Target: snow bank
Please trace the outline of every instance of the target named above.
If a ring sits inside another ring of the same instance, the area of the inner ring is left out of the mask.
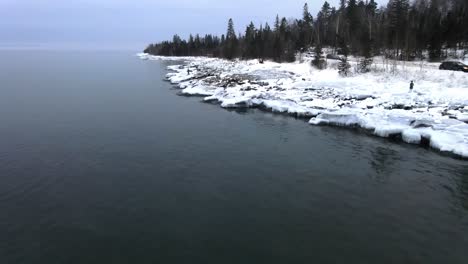
[[[464,157],[468,157],[468,124],[461,121],[440,116],[434,116],[430,117],[423,113],[418,113],[413,111],[397,110],[374,109],[366,111],[345,108],[338,111],[323,113],[310,120],[310,123],[315,125],[326,124],[342,126],[351,126],[363,128],[370,131],[376,136],[385,137],[400,136],[404,142],[412,144],[421,144],[425,138],[433,148],[443,152],[449,152]]]
[[[400,65],[390,73],[386,64],[375,59],[374,72],[344,78],[339,76],[336,69],[318,70],[311,67],[309,61],[302,63],[288,63],[280,64],[268,61],[261,63],[255,60],[247,61],[231,61],[209,58],[172,58],[153,56],[145,54],[137,54],[143,60],[166,60],[183,61],[183,65],[169,66],[168,80],[182,89],[181,94],[205,96],[204,101],[218,101],[223,108],[258,107],[281,113],[310,118],[310,125],[330,125],[362,128],[377,136],[401,138],[405,142],[412,144],[428,143],[434,149],[468,158],[468,123],[468,90],[468,74],[460,72],[439,71],[435,64],[421,64],[411,63]],[[415,88],[411,93],[408,86],[411,80],[415,80]]]

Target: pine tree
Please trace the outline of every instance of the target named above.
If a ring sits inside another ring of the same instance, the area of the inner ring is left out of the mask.
[[[263,61],[266,58],[273,58],[274,56],[273,48],[274,38],[274,34],[270,27],[268,23],[266,23],[264,28],[263,31],[262,55],[264,55],[261,57]]]
[[[442,54],[441,29],[441,16],[440,12],[438,8],[438,4],[437,0],[432,0],[431,5],[429,9],[432,15],[430,21],[430,26],[431,30],[428,49],[429,53],[429,59],[432,61],[436,61],[440,60]]]
[[[347,12],[347,19],[349,35],[350,37],[349,42],[351,49],[352,53],[354,54],[358,53],[359,45],[359,37],[356,38],[356,36],[359,36],[359,30],[361,26],[360,23],[360,16],[356,1],[357,0],[350,0],[348,1]]]
[[[348,60],[347,56],[344,56],[340,58],[340,61],[338,65],[338,71],[341,76],[345,77],[349,75],[350,70],[351,66],[348,62]]]
[[[394,52],[394,59],[400,59],[401,50],[403,50],[406,45],[407,41],[407,24],[409,8],[409,0],[391,0],[388,4],[389,26],[388,34],[388,39],[391,44],[388,48],[393,48]]]
[[[301,49],[304,50],[310,46],[312,42],[313,20],[313,18],[309,11],[308,4],[306,3],[303,8],[303,15],[302,20],[299,21],[299,42],[297,46]]]
[[[317,25],[316,30],[317,39],[316,44],[314,50],[314,58],[312,61],[312,65],[313,65],[318,69],[322,69],[326,68],[326,65],[323,54],[322,45],[320,37],[320,27],[318,26]]]
[[[339,54],[341,54],[340,61],[338,67],[339,74],[344,77],[345,77],[349,75],[349,71],[351,67],[351,66],[348,61],[348,58],[349,50],[347,46],[346,42],[344,38],[339,38],[338,40]]]
[[[273,55],[273,59],[278,62],[282,62],[285,44],[285,35],[286,27],[284,23],[285,19],[284,17],[281,21],[279,18],[279,16],[276,17],[274,34]]]
[[[278,33],[280,26],[280,19],[278,14],[275,19],[274,29],[276,33],[277,31]]]
[[[233,20],[229,18],[228,24],[227,35],[226,33],[225,47],[224,54],[225,58],[229,59],[230,60],[236,57],[237,53],[238,45],[237,47],[238,41],[238,40],[235,32]]]
[[[256,45],[257,37],[257,32],[254,24],[252,21],[246,29],[245,38],[244,36],[245,46],[244,57],[250,59],[257,57],[257,43]]]
[[[322,47],[320,43],[317,43],[314,49],[314,58],[312,61],[313,66],[314,66],[318,69],[325,69],[326,67],[326,63],[324,58],[323,53]]]
[[[319,28],[320,26],[320,39],[323,44],[330,44],[330,40],[329,42],[327,34],[329,31],[329,26],[331,14],[331,9],[329,4],[326,0],[317,16],[317,24]]]

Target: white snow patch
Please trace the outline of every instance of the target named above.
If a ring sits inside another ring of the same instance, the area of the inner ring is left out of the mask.
[[[198,86],[189,86],[186,88],[182,90],[182,94],[189,95],[193,95],[208,96],[213,95],[215,89],[201,85],[196,85]]]
[[[414,144],[420,144],[422,139],[421,132],[415,129],[405,129],[402,133],[402,140],[407,143]]]

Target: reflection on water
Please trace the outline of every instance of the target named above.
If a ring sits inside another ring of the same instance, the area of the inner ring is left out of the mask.
[[[401,152],[389,148],[383,147],[376,147],[372,152],[372,159],[371,161],[372,167],[375,171],[374,175],[376,180],[383,183],[387,181],[388,177],[394,173],[396,168],[396,164],[401,162]]]
[[[456,190],[458,191],[452,192],[453,195],[459,199],[460,199],[460,203],[465,210],[468,210],[468,165],[464,166],[463,165],[460,169],[455,172],[454,173],[454,179],[456,186]],[[466,224],[468,224],[468,218],[466,218]]]

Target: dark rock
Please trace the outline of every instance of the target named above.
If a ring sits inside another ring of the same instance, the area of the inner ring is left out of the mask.
[[[414,120],[410,122],[410,124],[412,127],[417,129],[418,128],[430,128],[434,126],[431,123],[431,122],[424,120]]]

